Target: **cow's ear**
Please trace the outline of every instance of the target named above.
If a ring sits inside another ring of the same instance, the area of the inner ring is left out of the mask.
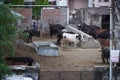
[[[79,34],[80,39],[81,37],[81,35]]]
[[[78,36],[75,37],[78,38]]]
[[[76,39],[80,39],[81,38],[78,34],[78,36],[76,36]]]

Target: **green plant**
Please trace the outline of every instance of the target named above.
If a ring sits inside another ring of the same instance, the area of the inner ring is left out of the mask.
[[[6,75],[6,74],[10,74],[11,72],[11,71],[6,64],[5,60],[5,56],[14,56],[15,51],[12,41],[13,43],[13,41],[16,37],[16,28],[13,23],[16,21],[16,17],[12,14],[10,8],[7,6],[3,4],[0,4],[0,80],[2,80],[2,77]],[[1,3],[2,1],[3,0],[0,1]]]
[[[49,5],[49,4],[48,0],[44,0],[43,3],[43,5]]]
[[[33,12],[32,10],[33,18],[34,19],[39,19],[39,18],[41,15],[40,16],[42,7],[33,7]],[[49,4],[48,0],[36,0],[35,3],[35,5],[49,5]]]
[[[13,0],[10,2],[14,5],[24,5],[24,0]]]
[[[21,38],[26,40],[28,38],[29,34],[28,32],[24,32],[26,33],[22,33],[21,37],[23,37]]]

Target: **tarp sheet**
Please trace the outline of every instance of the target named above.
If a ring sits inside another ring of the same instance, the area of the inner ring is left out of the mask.
[[[43,41],[42,42],[38,41],[39,42],[33,42],[34,47],[38,55],[47,56],[58,56],[59,52],[58,54],[58,48],[55,44],[51,42]]]

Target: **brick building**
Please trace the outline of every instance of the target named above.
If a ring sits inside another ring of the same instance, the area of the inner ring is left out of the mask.
[[[19,13],[25,17],[23,18],[19,21],[19,25],[17,25],[23,29],[27,29],[27,26],[30,30],[32,27],[32,8],[13,8],[13,10],[17,12],[18,13]]]
[[[67,8],[65,7],[58,8],[52,7],[46,7],[48,8],[44,8],[41,10],[41,14],[42,26],[42,32],[41,33],[45,34],[43,33],[48,34],[49,32],[49,24],[52,23],[60,24],[64,26],[68,25],[67,24]]]

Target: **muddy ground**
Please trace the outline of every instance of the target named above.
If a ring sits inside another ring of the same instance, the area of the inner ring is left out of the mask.
[[[62,47],[58,46],[59,56],[55,57],[49,57],[37,55],[36,50],[35,52],[34,48],[27,46],[23,44],[16,44],[15,49],[16,47],[16,56],[26,56],[34,58],[35,61],[40,64],[41,70],[42,71],[90,71],[94,69],[94,66],[104,65],[103,63],[102,65],[101,55],[100,48],[90,49],[72,48],[74,47],[64,48],[60,48]],[[50,41],[55,43],[56,42],[56,38],[52,39],[48,37],[48,38],[39,37],[35,37],[34,36],[33,41]]]

